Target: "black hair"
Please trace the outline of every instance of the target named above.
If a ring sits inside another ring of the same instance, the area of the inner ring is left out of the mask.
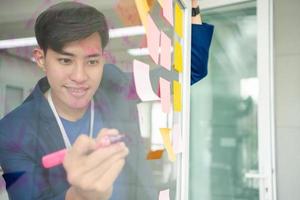
[[[64,2],[53,5],[46,10],[40,14],[36,20],[35,27],[35,35],[38,43],[41,49],[46,53],[48,48],[50,48],[59,53],[67,43],[86,38],[87,37],[96,32],[98,32],[100,36],[102,45],[102,50],[107,45],[109,38],[108,28],[106,20],[104,15],[99,11],[95,8],[81,3],[75,2]]]

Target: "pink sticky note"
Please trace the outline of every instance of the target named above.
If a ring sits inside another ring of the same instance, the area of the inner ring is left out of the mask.
[[[146,101],[160,100],[159,99],[159,98],[154,92],[152,88],[150,79],[149,75],[150,69],[149,65],[144,63],[137,60],[134,60],[133,63],[134,83],[135,83],[136,91],[141,100]]]
[[[170,82],[162,78],[160,78],[160,83],[159,81],[160,89],[160,95],[161,99],[162,111],[165,113],[169,113],[171,104],[170,89]]]
[[[160,190],[159,196],[159,200],[170,200],[169,189],[161,191]]]
[[[169,37],[162,31],[161,32],[161,50],[160,65],[169,70],[170,72],[171,68],[171,41]]]
[[[173,4],[172,0],[165,0],[162,2],[163,14],[163,15],[165,18],[170,24],[171,25],[173,26]]]
[[[173,149],[176,155],[177,154],[183,152],[183,143],[181,135],[181,130],[179,124],[174,124],[172,130],[172,135],[173,139],[172,143]]]
[[[147,25],[146,29],[147,35],[147,44],[150,55],[150,56],[156,64],[158,64],[159,58],[160,37],[160,32],[158,28],[149,14],[147,16]]]

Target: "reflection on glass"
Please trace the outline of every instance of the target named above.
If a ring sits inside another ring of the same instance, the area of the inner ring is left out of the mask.
[[[258,170],[257,143],[257,102],[258,86],[256,60],[256,11],[255,6],[247,7],[243,6],[232,8],[222,8],[210,11],[204,15],[204,21],[215,25],[215,31],[210,54],[210,63],[208,77],[204,80],[192,87],[191,96],[191,134],[190,159],[191,163],[190,180],[190,199],[195,200],[252,200],[259,199],[259,191],[257,181],[245,178],[245,173]]]
[[[114,105],[114,110],[119,112],[121,118],[126,120],[116,122],[118,126],[112,128],[118,128],[124,126],[128,126],[134,130],[139,126],[140,130],[133,133],[136,136],[130,145],[135,145],[141,148],[141,152],[130,152],[137,156],[127,162],[135,161],[129,164],[134,167],[128,170],[134,178],[128,181],[125,176],[118,179],[118,183],[128,190],[123,189],[119,196],[125,195],[121,197],[129,196],[129,199],[146,199],[158,195],[157,191],[169,188],[172,200],[176,195],[176,182],[177,174],[176,163],[169,162],[166,151],[160,160],[147,161],[144,153],[158,148],[162,148],[162,141],[158,129],[162,126],[170,127],[173,122],[178,122],[178,116],[173,116],[173,113],[167,116],[159,112],[161,105],[157,102],[149,102],[151,103],[138,104],[138,114],[133,108],[129,116],[123,117],[130,108],[123,105]],[[101,86],[112,93],[115,92],[123,96],[125,100],[129,100],[133,102],[138,102],[138,98],[130,88],[128,92],[125,84],[132,81],[132,67],[133,59],[137,59],[151,65],[151,79],[153,89],[157,92],[159,76],[162,76],[171,80],[178,79],[177,73],[160,70],[161,67],[153,63],[149,56],[149,52],[145,51],[146,44],[145,37],[135,6],[134,0],[119,0],[117,1],[95,1],[92,5],[104,13],[107,19],[111,38],[109,44],[105,50],[104,55],[107,64],[104,66],[107,70],[102,79]],[[30,37],[31,44],[28,46],[20,46],[16,48],[8,48],[0,52],[0,68],[4,73],[0,72],[0,90],[3,85],[11,85],[15,88],[21,88],[22,94],[18,91],[12,88],[8,88],[6,102],[8,103],[5,109],[0,109],[0,116],[11,110],[11,108],[21,104],[20,98],[23,97],[23,89],[26,94],[29,87],[33,88],[37,81],[44,75],[42,71],[37,68],[35,61],[32,57],[32,50],[36,47],[36,43],[32,42],[34,23],[37,15],[57,1],[53,2],[45,0],[34,3],[26,7],[22,8],[22,12],[17,12],[17,8],[22,7],[19,1],[10,1],[10,7],[16,7],[15,13],[7,13],[5,18],[11,20],[4,23],[0,32],[0,40]],[[161,10],[159,4],[156,3],[153,7],[151,14],[160,30],[163,30],[172,40],[174,36],[172,28],[163,21],[160,14]],[[2,191],[4,184],[0,179],[0,195],[5,195]],[[52,182],[58,182],[56,176],[49,176]],[[143,185],[139,185],[140,179],[146,180]],[[134,126],[127,121],[136,120]],[[125,77],[119,78],[124,72],[128,72]],[[111,104],[116,98],[104,103]],[[109,76],[112,71],[118,76]],[[148,168],[144,169],[140,163],[145,164]],[[64,177],[60,176],[61,180],[65,181]],[[20,15],[24,12],[26,16]],[[0,103],[3,101],[0,96]],[[131,182],[128,185],[126,181]],[[155,182],[151,182],[153,178]]]

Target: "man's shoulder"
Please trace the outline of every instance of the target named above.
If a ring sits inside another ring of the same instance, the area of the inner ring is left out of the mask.
[[[7,114],[0,120],[0,130],[4,130],[8,129],[12,130],[19,126],[23,126],[25,124],[29,124],[34,121],[35,118],[36,120],[36,106],[37,108],[36,102],[35,102],[32,100],[24,102],[23,103]]]

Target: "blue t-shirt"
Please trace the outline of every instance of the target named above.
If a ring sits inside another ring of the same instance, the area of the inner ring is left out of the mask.
[[[91,111],[90,106],[85,113],[82,118],[81,118],[76,121],[70,121],[60,117],[66,132],[69,138],[71,144],[73,144],[77,138],[80,134],[84,134],[89,135],[90,129]],[[99,113],[97,112],[95,112],[94,124],[93,131],[93,138],[96,138],[99,132],[103,127],[103,125],[101,117]]]
[[[89,130],[91,114],[91,109],[89,108],[85,113],[82,118],[81,118],[74,122],[72,121],[67,120],[61,117],[60,118],[71,143],[72,145],[80,134],[84,134],[89,135],[90,128]],[[111,200],[118,200],[127,195],[128,191],[126,191],[119,186],[126,175],[127,174],[121,173],[116,180],[114,184],[114,191],[110,199]],[[95,112],[95,118],[93,132],[93,138],[97,137],[97,136],[99,132],[103,127],[103,122],[101,118],[101,116],[99,112]]]

